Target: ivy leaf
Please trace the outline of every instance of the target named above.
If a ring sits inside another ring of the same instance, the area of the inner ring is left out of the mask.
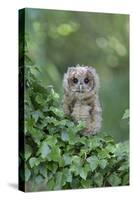
[[[81,185],[83,188],[87,188],[92,187],[93,183],[92,179],[85,179],[87,180],[82,179],[81,181]]]
[[[68,141],[68,133],[64,131],[61,133],[61,139],[64,141]]]
[[[70,154],[64,154],[63,157],[65,165],[66,167],[66,165],[70,165],[72,162],[72,158],[68,155]]]
[[[89,165],[86,165],[80,169],[80,177],[84,179],[85,181],[87,176],[87,175],[90,168],[89,169]]]
[[[57,116],[61,118],[65,115],[64,114],[63,111],[55,107],[52,106],[48,109],[51,111]]]
[[[126,109],[122,117],[122,119],[128,119],[129,117],[129,109]]]
[[[43,105],[44,103],[44,99],[42,94],[38,94],[35,99],[38,104]]]
[[[25,181],[27,182],[29,179],[31,175],[31,171],[27,168],[25,170]]]
[[[25,147],[25,160],[29,160],[27,159],[31,156],[32,152],[32,149],[30,145],[26,144]]]
[[[68,141],[70,145],[73,145],[77,142],[77,138],[75,133],[76,133],[75,129],[76,130],[76,128],[74,129],[69,129],[68,137]]]
[[[30,132],[28,133],[32,132],[33,127],[34,123],[34,119],[28,118],[30,119],[25,120],[25,133]]]
[[[55,178],[55,183],[54,190],[58,190],[62,189],[62,177],[63,173],[61,172],[57,172]]]
[[[45,165],[41,165],[39,169],[39,171],[42,176],[46,178],[48,174],[47,169]]]
[[[129,162],[127,160],[126,162],[124,162],[122,166],[119,166],[121,167],[117,170],[121,171],[125,171],[128,170],[129,166]]]
[[[99,161],[99,164],[100,168],[104,169],[107,165],[108,163],[108,161],[104,159],[103,159]]]
[[[32,128],[31,132],[30,133],[32,137],[33,138],[35,143],[39,145],[40,145],[40,142],[43,137],[43,135],[41,131],[36,128]]]
[[[88,142],[88,146],[90,150],[94,150],[99,147],[101,148],[102,146],[101,138],[100,138],[96,136],[97,137],[91,137],[90,141],[89,139]]]
[[[122,185],[129,185],[129,174],[125,174],[122,181]]]
[[[78,131],[79,131],[86,127],[86,125],[84,121],[79,121],[77,127],[76,126],[77,130]]]
[[[76,155],[72,157],[72,162],[75,163],[75,164],[80,166],[81,164],[81,158],[78,156]]]
[[[48,162],[46,166],[48,170],[52,172],[52,174],[55,174],[58,168],[58,167],[57,163],[52,162]]]
[[[114,153],[115,151],[115,145],[111,144],[108,144],[105,149],[105,151],[106,149],[108,153]]]
[[[117,155],[118,159],[119,160],[120,160],[124,158],[124,156],[128,155],[129,151],[129,145],[127,141],[125,142],[116,144],[116,148],[114,153],[116,157]]]
[[[41,144],[41,145],[39,149],[38,153],[41,153],[41,157],[43,158],[47,158],[46,157],[51,151],[48,145],[44,140]]]
[[[35,124],[37,122],[39,118],[43,118],[43,115],[41,111],[37,110],[33,112],[32,111],[32,116],[35,121]]]
[[[52,87],[51,92],[52,96],[54,100],[58,100],[59,98],[59,94],[56,93]]]
[[[50,136],[52,135],[48,136],[47,136],[46,140],[44,141],[46,141],[48,145],[52,147],[53,145],[54,147],[57,142],[57,136],[55,135]]]
[[[116,186],[120,185],[121,181],[121,179],[115,172],[109,176],[108,179],[107,179],[111,186]]]
[[[93,178],[94,178],[94,182],[95,182],[97,186],[101,187],[103,184],[103,177],[101,173],[96,173]]]
[[[29,163],[31,168],[35,167],[33,166],[38,166],[40,164],[40,160],[38,158],[34,157],[32,157],[31,159],[30,157]]]
[[[57,146],[53,146],[49,155],[50,160],[55,161],[59,161],[61,158],[61,152],[59,147]]]
[[[108,149],[100,149],[102,150],[98,150],[98,158],[103,159],[110,159],[111,155],[109,153]]]
[[[45,183],[44,182],[44,178],[40,175],[39,175],[35,177],[35,182],[37,185]]]
[[[65,168],[63,170],[62,183],[63,187],[66,183],[67,182],[72,182],[72,174],[70,170],[71,169]]]
[[[99,161],[97,157],[96,156],[92,156],[88,158],[87,157],[87,161],[90,165],[90,168],[92,172],[96,169],[99,163]]]
[[[55,185],[55,181],[53,176],[49,181],[48,181],[46,186],[47,190],[53,190]]]

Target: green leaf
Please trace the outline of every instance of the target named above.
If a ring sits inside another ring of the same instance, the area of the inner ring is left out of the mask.
[[[92,156],[88,158],[87,157],[87,161],[90,165],[90,168],[92,172],[98,167],[99,161],[97,157],[96,156]]]
[[[25,120],[25,132],[32,132],[33,127],[34,123],[34,119],[28,118],[30,119]]]
[[[107,165],[108,163],[108,161],[104,159],[103,159],[99,161],[99,164],[100,168],[104,169]]]
[[[62,189],[62,174],[63,176],[62,172],[57,172],[55,178],[55,183],[54,190],[58,190]]]
[[[53,146],[49,155],[50,160],[55,161],[59,161],[61,158],[61,152],[59,147],[57,146]]]
[[[122,182],[122,185],[129,185],[129,174],[127,173],[128,174],[124,175]]]
[[[68,170],[68,173],[66,173],[66,182],[72,182],[72,176],[71,171]]]
[[[86,125],[84,121],[79,121],[77,127],[76,126],[77,130],[78,131],[79,131],[86,127]]]
[[[46,186],[47,190],[53,190],[55,185],[55,181],[53,176],[49,181],[48,181]]]
[[[40,175],[39,175],[35,177],[35,182],[38,186],[38,184],[43,184],[44,182],[44,178]]]
[[[121,179],[115,172],[109,176],[108,179],[107,179],[111,186],[116,186],[120,185],[121,181]]]
[[[46,137],[48,138],[45,140],[49,146],[53,147],[53,145],[54,147],[57,142],[57,136],[55,135],[50,136],[52,135]]]
[[[100,138],[96,136],[97,137],[90,137],[90,140],[88,140],[88,146],[90,150],[94,150],[99,147],[101,148],[102,147],[102,143],[101,138]]]
[[[35,99],[38,104],[43,105],[44,103],[44,99],[42,94],[38,94]]]
[[[123,115],[122,119],[128,119],[129,117],[129,109],[126,109]]]
[[[74,172],[75,175],[79,175],[82,167],[81,158],[78,156],[72,156],[72,162],[70,170],[73,172]]]
[[[108,135],[105,135],[104,139],[106,143],[114,143],[114,141],[112,137]]]
[[[59,98],[59,96],[53,89],[52,87],[51,92],[53,99],[58,100]]]
[[[129,168],[129,161],[128,163],[127,161],[123,163],[118,170],[121,171],[127,171]]]
[[[57,116],[61,118],[65,115],[64,114],[63,111],[55,107],[52,106],[48,109],[51,111]]]
[[[46,165],[41,165],[39,169],[40,174],[42,175],[46,178],[48,174],[47,170]]]
[[[38,153],[41,153],[41,157],[44,158],[48,157],[47,156],[51,151],[48,145],[44,140],[41,144],[40,148]]]
[[[64,186],[66,182],[72,182],[72,175],[71,171],[67,168],[64,168],[63,170],[62,183],[63,187]]]
[[[73,144],[77,143],[78,136],[77,138],[75,130],[77,129],[75,128],[76,129],[72,128],[74,129],[69,129],[68,137],[68,141],[70,145],[75,145]]]
[[[80,177],[84,179],[85,181],[87,177],[87,175],[90,169],[89,165],[86,164],[84,167],[80,168]]]
[[[81,158],[78,156],[76,155],[72,157],[72,162],[76,164],[77,165],[81,165]]]
[[[32,128],[31,132],[30,133],[32,137],[33,138],[35,143],[38,145],[40,145],[40,142],[43,137],[43,133],[39,130],[36,128]]]
[[[33,112],[32,111],[32,116],[35,121],[36,122],[37,122],[39,118],[43,118],[43,115],[41,111],[37,110]]]
[[[95,182],[97,186],[101,187],[103,184],[103,177],[101,173],[96,173],[93,178],[94,178],[94,182]]]
[[[115,145],[109,144],[108,144],[105,149],[105,151],[106,149],[108,153],[114,153],[115,151]]]
[[[129,152],[129,144],[126,140],[126,142],[120,143],[119,142],[116,146],[115,152],[114,153],[116,157],[117,155],[118,159],[119,160],[123,159],[123,157],[128,156]]]
[[[63,157],[65,166],[68,165],[70,165],[72,162],[72,158],[68,155],[70,154],[64,154]]]
[[[27,168],[25,170],[25,181],[27,182],[29,179],[31,175],[31,171]]]
[[[32,150],[31,145],[30,147],[27,143],[25,146],[25,160],[29,160],[28,159],[31,155],[32,154]]]
[[[33,166],[38,166],[40,164],[40,160],[38,158],[32,157],[31,159],[30,157],[29,163],[31,168],[35,167]]]
[[[52,172],[52,174],[55,174],[59,166],[58,167],[58,163],[50,162],[48,162],[46,166],[48,170]]]
[[[64,131],[61,133],[61,139],[64,141],[68,141],[68,133]]]
[[[111,155],[109,153],[107,149],[100,149],[102,150],[98,150],[98,158],[103,159],[110,159]]]
[[[93,186],[93,183],[92,178],[90,179],[85,179],[87,180],[82,179],[81,182],[82,189],[83,188],[88,188]]]

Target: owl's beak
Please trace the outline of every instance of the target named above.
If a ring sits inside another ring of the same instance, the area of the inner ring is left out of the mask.
[[[80,83],[79,87],[79,91],[82,92],[83,92],[83,87]]]

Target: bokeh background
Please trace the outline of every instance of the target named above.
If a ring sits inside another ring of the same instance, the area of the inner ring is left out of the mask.
[[[35,71],[36,76],[42,81],[44,85],[53,85],[56,92],[60,93],[61,99],[63,95],[62,81],[63,75],[69,66],[74,66],[77,64],[90,65],[95,67],[100,77],[101,84],[100,93],[100,99],[103,111],[103,122],[102,133],[106,133],[112,135],[117,142],[129,139],[129,127],[128,121],[121,119],[125,111],[129,106],[129,16],[124,14],[117,14],[95,13],[71,11],[66,11],[39,9],[26,9],[25,33],[26,45],[26,49],[33,65],[37,66],[41,73]]]

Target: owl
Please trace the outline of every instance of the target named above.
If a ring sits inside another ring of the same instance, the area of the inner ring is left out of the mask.
[[[99,93],[98,95],[99,89],[99,79],[98,75],[93,67],[89,66],[82,66],[78,65],[75,67],[69,67],[67,71],[64,75],[63,83],[64,91],[63,107],[65,115],[69,116],[76,122],[80,121],[84,121],[85,123],[85,127],[82,131],[83,135],[87,135],[87,136],[96,134],[100,130],[101,126],[102,118],[102,111],[99,100]]]

